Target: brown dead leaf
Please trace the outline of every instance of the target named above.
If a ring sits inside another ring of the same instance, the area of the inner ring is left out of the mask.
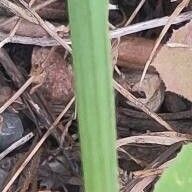
[[[44,68],[45,78],[40,88],[44,96],[47,100],[47,101],[66,104],[68,102],[69,102],[73,95],[73,78],[72,69],[71,65],[68,64],[64,58],[64,54],[61,50],[63,49],[58,48],[53,52],[46,63],[44,63],[44,62],[48,56],[50,51],[50,48],[43,48],[35,47],[33,48],[32,59],[32,66],[31,73],[34,73],[35,70],[39,68]]]
[[[156,68],[165,84],[167,91],[170,91],[180,95],[186,98],[191,101],[192,101],[192,92],[191,88],[192,82],[192,47],[192,22],[191,22],[182,27],[179,29],[174,31],[172,36],[165,46],[163,46],[152,63],[152,65]]]

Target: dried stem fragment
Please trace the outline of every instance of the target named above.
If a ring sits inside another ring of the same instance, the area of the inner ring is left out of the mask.
[[[125,89],[119,84],[115,81],[113,81],[113,85],[115,89],[125,97],[136,106],[139,108],[147,114],[152,118],[157,121],[160,125],[164,126],[167,130],[172,131],[174,131],[172,127],[165,121],[155,113],[151,111],[142,103],[136,98],[127,90]]]
[[[148,68],[152,61],[159,46],[163,38],[170,27],[173,23],[174,20],[188,4],[190,0],[183,0],[176,8],[172,14],[169,18],[169,19],[166,25],[165,25],[158,38],[156,41],[155,46],[154,46],[149,58],[147,61],[144,69],[143,72],[140,82],[140,86],[142,84],[142,80],[143,81],[146,74]]]
[[[17,178],[21,173],[23,170],[31,160],[33,157],[37,152],[42,145],[51,133],[53,130],[57,125],[62,118],[69,109],[73,103],[75,99],[74,96],[69,103],[68,103],[64,109],[56,119],[52,125],[51,125],[47,131],[39,141],[32,151],[31,152],[23,162],[22,164],[10,180],[7,184],[2,191],[3,192],[7,192],[11,186]]]

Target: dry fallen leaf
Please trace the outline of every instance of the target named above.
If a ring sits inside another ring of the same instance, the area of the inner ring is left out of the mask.
[[[44,96],[49,102],[53,102],[66,104],[72,98],[73,94],[73,78],[72,69],[71,65],[68,64],[64,58],[63,55],[62,50],[61,52],[59,48],[53,52],[48,60],[45,64],[45,66],[39,66],[44,69],[45,75],[45,80],[40,88]],[[34,66],[44,65],[44,62],[49,54],[50,50],[49,48],[45,48],[35,47],[33,48],[32,59],[32,71],[34,67],[35,69],[36,67]]]
[[[192,92],[191,88],[192,82],[192,31],[192,22],[191,22],[182,27],[179,29],[174,31],[172,36],[168,42],[163,46],[152,63],[152,65],[156,68],[165,84],[167,91],[170,91],[180,95],[191,101],[192,101]]]

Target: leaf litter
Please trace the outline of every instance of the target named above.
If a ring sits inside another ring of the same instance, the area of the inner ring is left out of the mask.
[[[3,9],[3,16],[0,31],[0,38],[3,42],[5,36],[8,42],[22,42],[24,46],[17,44],[9,44],[0,50],[0,61],[3,67],[1,77],[7,82],[0,87],[1,98],[0,96],[1,106],[9,98],[25,83],[27,78],[36,70],[44,68],[45,75],[34,83],[34,87],[26,88],[25,92],[21,91],[20,97],[6,109],[14,113],[18,113],[22,121],[25,132],[32,131],[35,136],[31,142],[27,141],[25,145],[16,149],[17,144],[13,142],[13,151],[7,151],[9,155],[0,161],[0,175],[2,179],[1,187],[6,185],[5,192],[10,186],[10,191],[18,191],[23,183],[23,191],[40,191],[44,190],[53,191],[82,191],[82,178],[78,131],[78,125],[76,119],[76,112],[74,106],[66,114],[65,106],[74,95],[73,86],[72,61],[70,55],[60,47],[44,48],[29,45],[54,46],[60,44],[70,50],[69,43],[69,32],[66,3],[54,0],[47,1],[46,3],[41,0],[32,1],[37,9],[42,8],[37,12],[40,17],[22,0],[20,4],[15,1],[18,13],[27,19],[37,20],[41,23],[31,23],[26,20],[18,24],[13,33],[9,33],[18,21],[16,16],[12,16],[12,8],[8,11],[0,6],[0,13]],[[115,68],[114,77],[119,83],[116,92],[117,126],[118,137],[117,142],[118,150],[120,191],[126,192],[151,191],[158,177],[172,160],[180,149],[183,142],[191,141],[191,103],[192,97],[190,89],[191,78],[191,51],[192,37],[191,32],[192,26],[191,22],[174,31],[171,37],[167,42],[163,41],[152,64],[156,71],[151,67],[144,80],[143,88],[139,87],[139,80],[141,76],[143,67],[159,34],[160,28],[152,29],[157,25],[148,26],[150,21],[157,17],[162,17],[161,21],[167,20],[164,16],[168,15],[175,10],[179,2],[147,1],[136,2],[124,0],[118,2],[110,12],[110,25],[116,34],[124,28],[131,17],[132,26],[126,26],[130,31],[136,22],[138,34],[128,35],[124,38],[118,36],[113,55],[113,64]],[[61,122],[54,123],[55,118],[59,113],[61,118],[65,114]],[[185,16],[190,13],[186,11],[179,19],[189,20]],[[52,136],[48,137],[52,132],[46,130],[54,127],[59,123],[53,131]],[[165,35],[165,40],[172,34],[168,31]],[[29,19],[25,11],[34,17]],[[35,64],[43,64],[39,68],[34,67]],[[34,156],[35,152],[41,147],[40,151]],[[151,29],[145,31],[145,25]],[[127,97],[122,97],[122,93],[126,93]],[[39,139],[43,134],[43,140]],[[161,86],[164,81],[165,87]],[[167,127],[170,131],[165,131]],[[3,0],[1,4],[7,1]],[[61,10],[65,10],[64,14]],[[166,91],[171,91],[171,94]]]
[[[152,63],[152,66],[154,66],[160,75],[160,76],[163,80],[165,84],[167,91],[170,91],[182,96],[187,99],[191,101],[192,101],[192,93],[191,88],[192,80],[191,75],[192,77],[192,53],[192,22],[189,22],[189,23],[179,29],[173,31],[173,33],[171,37],[168,41],[160,50]]]

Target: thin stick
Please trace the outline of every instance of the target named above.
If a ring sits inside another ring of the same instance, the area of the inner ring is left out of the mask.
[[[35,76],[31,76],[19,90],[7,101],[5,102],[3,106],[0,107],[0,114],[4,112],[7,108],[8,107],[23,93],[35,79]]]
[[[54,119],[53,118],[47,111],[47,110],[38,94],[36,92],[34,95],[30,95],[28,92],[24,92],[22,95],[22,97],[26,105],[29,109],[29,113],[27,114],[34,122],[37,126],[37,117],[43,124],[46,128],[47,130],[49,127],[52,123]],[[7,74],[12,80],[14,84],[17,88],[19,88],[26,82],[25,78],[21,72],[22,71],[19,71],[14,63],[8,54],[5,49],[1,48],[0,51],[0,62],[5,70]],[[59,144],[60,136],[58,130],[54,130],[54,131],[52,134]],[[33,110],[31,109],[33,109],[37,116],[34,116]]]
[[[166,128],[166,129],[170,131],[174,131],[170,125],[159,116],[155,113],[151,111],[142,103],[127,90],[125,89],[118,83],[114,80],[113,83],[114,88],[126,98],[138,107],[147,114],[161,125]]]
[[[163,152],[148,165],[146,166],[145,170],[154,168],[158,168],[160,166],[172,156],[177,151],[181,148],[182,144],[181,143],[177,143],[169,147],[168,148],[168,149]],[[145,180],[149,178],[149,177],[142,179],[134,179],[129,182],[126,186],[125,192],[139,192],[143,190],[141,189],[144,189],[139,186],[143,186],[144,188],[152,182],[156,177],[155,175],[150,181]],[[139,187],[139,190],[138,188]]]
[[[30,0],[29,4],[29,8],[30,7],[34,4],[36,0]]]
[[[164,17],[150,20],[148,21],[142,22],[125,27],[119,28],[110,32],[110,36],[111,38],[115,38],[123,36],[130,34],[135,33],[146,30],[154,28],[159,27],[166,25],[170,18],[171,17],[168,16]],[[192,19],[192,11],[188,11],[188,12],[183,13],[176,17],[172,20],[172,24],[177,24],[185,21],[190,20]]]
[[[136,171],[135,171],[131,173],[135,176],[133,177],[140,177],[140,178],[154,175],[158,175],[162,173],[164,170],[165,169],[169,167],[174,161],[174,159],[172,159],[164,163],[156,168],[152,168]]]
[[[46,30],[50,36],[51,36],[58,42],[68,51],[71,53],[72,51],[71,47],[67,44],[65,40],[60,37],[54,29],[51,29],[49,25],[45,22],[43,20],[34,10],[30,9],[30,7],[28,7],[28,5],[25,1],[21,0],[18,1],[22,4],[23,4],[24,7],[36,18],[38,22],[42,27],[42,28]]]
[[[7,38],[6,38],[2,41],[0,43],[0,48],[2,48],[6,43],[10,42],[12,37],[14,36],[16,32],[19,27],[20,24],[22,20],[21,18],[19,19],[18,20],[15,25],[14,27],[9,34]]]
[[[61,45],[53,38],[51,37],[44,37],[40,38],[38,37],[36,38],[24,36],[16,35],[13,37],[12,37],[11,41],[8,43],[18,43],[27,45],[28,44],[32,45],[36,45],[44,47],[49,47]],[[6,38],[7,36],[7,34],[3,32],[0,32],[0,40],[2,40]],[[65,40],[67,44],[71,44],[71,41],[69,39],[65,39]]]
[[[130,25],[131,22],[132,24],[132,20],[133,21],[135,17],[143,6],[146,0],[141,0],[140,2],[130,17],[127,21],[124,26],[126,27],[126,26]]]
[[[158,38],[148,59],[144,68],[140,82],[140,86],[141,86],[147,71],[149,66],[151,63],[158,48],[163,38],[172,24],[173,24],[173,21],[181,12],[188,4],[190,0],[183,0],[176,8],[172,14],[169,18],[169,19],[166,25],[165,25]]]
[[[169,18],[170,17],[164,17],[156,19],[155,19],[148,21],[143,22],[131,25],[127,27],[119,28],[110,32],[111,38],[116,38],[130,34],[131,34],[149,29],[150,29],[162,26],[166,24]],[[16,43],[25,44],[36,45],[44,47],[49,46],[58,46],[59,44],[54,38],[50,37],[35,38],[31,37],[15,35],[16,36],[12,37],[10,43]],[[179,16],[174,19],[173,24],[176,24],[187,21],[191,19],[192,19],[192,11],[188,11],[179,15]],[[8,36],[5,33],[0,31],[0,40],[2,40],[6,38]],[[67,44],[71,44],[71,43],[70,39],[65,39],[65,40]],[[1,23],[0,26],[1,28]]]
[[[6,38],[2,41],[0,43],[0,48],[2,48],[6,43],[10,42],[12,37],[14,36],[22,21],[22,18],[19,18],[14,27],[10,32],[7,38]],[[30,0],[29,4],[29,8],[30,7],[34,4],[36,0]]]
[[[46,1],[39,4],[33,7],[34,10],[37,11],[49,5],[50,4],[55,2],[59,0],[46,0]],[[0,22],[0,27],[1,27],[10,23],[11,22],[12,22],[20,17],[17,16],[14,16],[12,17],[1,23]]]
[[[175,132],[167,132],[165,133],[170,133],[170,135],[164,135],[164,132],[158,132],[158,135],[150,135],[146,134],[142,135],[128,137],[117,140],[117,147],[121,147],[121,146],[134,143],[141,144],[147,144],[145,143],[152,144],[167,145],[171,145],[175,143],[186,141],[190,141],[189,135],[185,134],[179,134],[179,136],[176,135]]]
[[[43,72],[41,73],[40,71],[39,74],[35,74],[31,76],[19,90],[6,102],[4,104],[1,108],[0,106],[0,113],[4,112],[7,108],[8,107],[24,92],[31,84],[31,83],[36,82],[38,82],[39,78]],[[50,58],[51,54],[55,51],[56,47],[52,47],[47,57],[43,63],[43,64]]]
[[[7,155],[20,146],[24,144],[30,140],[34,135],[31,131],[30,133],[20,139],[14,143],[6,149],[1,153],[0,154],[0,160],[1,160]]]
[[[1,48],[7,43],[10,41],[11,41],[11,39],[15,34],[17,30],[18,29],[20,24],[21,24],[22,20],[23,19],[19,18],[14,27],[10,32],[7,38],[6,38],[2,41],[0,43],[0,48]],[[30,8],[36,0],[31,0],[29,3]]]
[[[0,5],[4,6],[4,7],[9,9],[12,12],[25,19],[31,22],[38,24],[38,23],[37,19],[31,16],[28,11],[19,6],[8,0],[1,0],[0,3]]]
[[[53,130],[57,125],[65,114],[69,109],[73,103],[75,99],[75,97],[73,97],[70,102],[69,102],[65,108],[60,114],[54,122],[49,128],[47,131],[36,145],[35,147],[24,161],[22,164],[4,188],[2,192],[7,192],[11,186],[17,178],[21,173],[26,166],[31,160],[36,153],[48,137],[51,133]]]
[[[63,39],[57,34],[56,30],[53,29],[45,22],[43,20],[34,10],[32,10],[26,2],[22,0],[19,0],[19,1],[27,10],[24,9],[7,0],[1,0],[0,3],[1,4],[9,9],[13,12],[19,15],[23,18],[31,22],[33,22],[37,24],[40,24],[42,28],[46,30],[50,36],[51,36],[60,44],[67,50],[71,53],[72,50],[70,46],[66,43],[64,39]],[[29,14],[30,12],[30,16]]]
[[[146,185],[147,186],[154,181],[157,176],[151,176],[143,178],[140,182],[136,183],[133,188],[130,189],[132,190],[127,190],[127,185],[124,191],[125,192],[139,192],[137,191],[141,192],[145,192],[142,190],[145,189]]]
[[[32,8],[36,11],[37,11],[55,2],[59,0],[47,0],[43,2],[38,4],[39,5],[36,5]]]

